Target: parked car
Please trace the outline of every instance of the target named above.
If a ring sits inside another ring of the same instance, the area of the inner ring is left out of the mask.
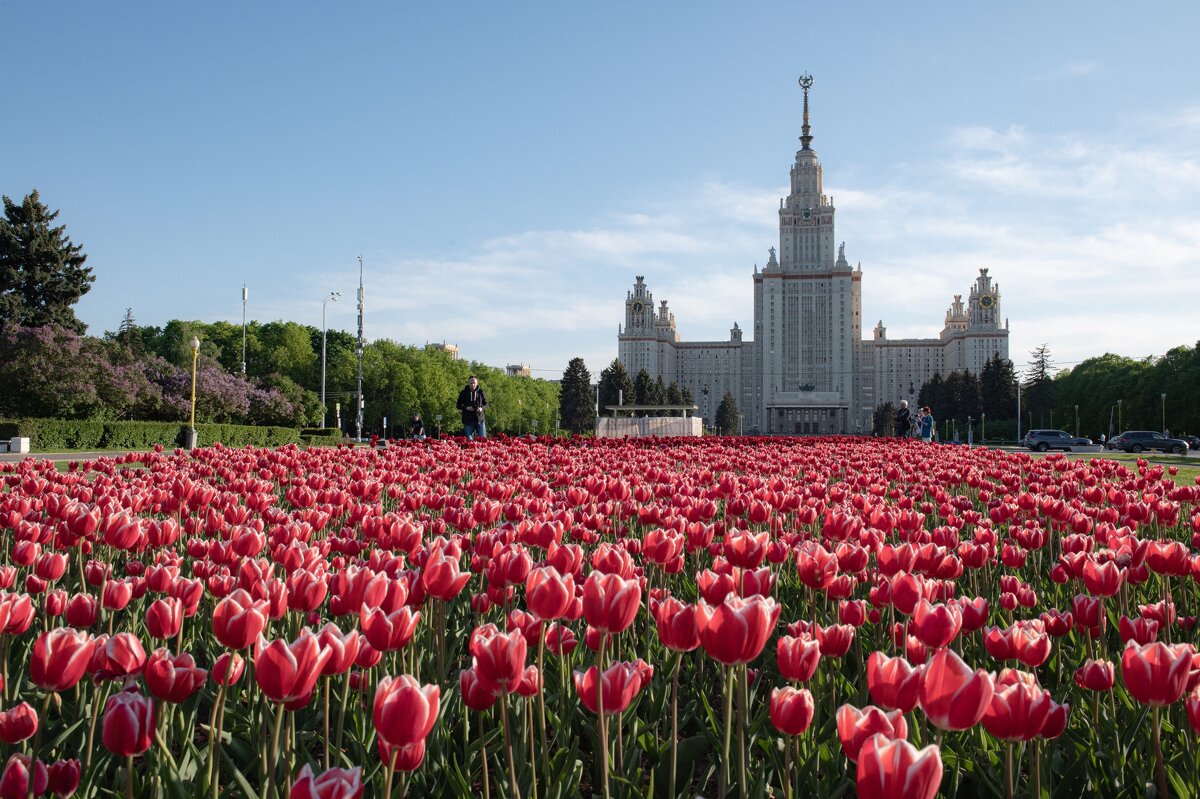
[[[1189,447],[1188,442],[1182,439],[1167,437],[1161,433],[1153,431],[1126,431],[1115,437],[1108,443],[1108,450],[1119,450],[1129,453],[1140,453],[1146,450],[1155,450],[1179,454],[1185,454]]]
[[[1200,450],[1200,436],[1191,436],[1186,435],[1179,437],[1183,440],[1188,443],[1189,449],[1194,450]]]
[[[1035,429],[1027,432],[1022,442],[1022,446],[1035,451],[1043,452],[1053,449],[1069,450],[1075,447],[1093,445],[1091,439],[1072,436],[1063,430],[1043,429]]]

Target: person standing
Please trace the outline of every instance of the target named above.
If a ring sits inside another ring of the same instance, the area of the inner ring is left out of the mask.
[[[920,418],[921,422],[920,433],[922,441],[926,443],[931,443],[933,435],[935,421],[930,407],[926,406],[922,410]]]
[[[421,419],[419,413],[414,413],[409,424],[409,435],[411,439],[418,441],[424,441],[426,438],[425,430]]]
[[[911,413],[909,409],[907,400],[902,400],[899,409],[895,415],[895,436],[903,438],[908,436],[911,419]]]
[[[468,440],[473,440],[477,436],[482,439],[486,439],[485,409],[488,404],[486,396],[479,384],[476,376],[471,375],[467,383],[458,396],[457,407],[461,412],[465,435]]]

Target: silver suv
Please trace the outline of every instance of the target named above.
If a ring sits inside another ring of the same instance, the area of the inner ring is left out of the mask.
[[[1044,429],[1029,430],[1022,441],[1022,446],[1034,451],[1045,452],[1052,449],[1070,450],[1074,447],[1091,446],[1093,442],[1089,438],[1075,437],[1062,430]]]

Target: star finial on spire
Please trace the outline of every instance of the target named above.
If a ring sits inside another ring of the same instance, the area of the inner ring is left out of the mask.
[[[803,150],[811,150],[811,145],[812,137],[810,133],[808,97],[808,93],[814,82],[811,75],[806,73],[799,78],[799,84],[803,91],[804,95],[803,116],[802,135],[800,138]]]

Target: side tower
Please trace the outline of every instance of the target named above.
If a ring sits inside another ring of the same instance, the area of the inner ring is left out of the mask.
[[[631,376],[635,376],[643,368],[652,376],[661,375],[667,384],[674,380],[676,359],[675,346],[679,341],[674,318],[664,299],[656,311],[652,294],[644,282],[644,276],[637,276],[633,289],[628,292],[625,304],[625,321],[618,331],[618,356]]]

